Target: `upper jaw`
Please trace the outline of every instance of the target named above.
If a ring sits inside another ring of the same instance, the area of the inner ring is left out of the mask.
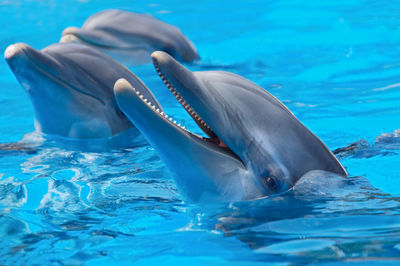
[[[78,83],[78,85],[70,81],[70,77],[64,69],[68,69],[68,66],[62,64],[53,56],[44,51],[39,51],[23,43],[17,43],[8,47],[5,52],[5,56],[8,63],[17,78],[28,93],[35,93],[40,95],[46,91],[53,91],[55,87],[48,85],[51,83],[55,83],[60,85],[56,87],[61,87],[63,92],[68,91],[63,88],[67,88],[82,93]],[[104,105],[105,103],[99,96],[89,93],[84,93],[88,96],[94,99]],[[42,80],[38,78],[42,76]],[[31,86],[34,84],[39,86]]]
[[[130,119],[147,137],[150,143],[157,147],[164,147],[168,146],[167,152],[178,149],[184,153],[188,157],[196,157],[196,154],[191,154],[194,149],[206,152],[223,154],[232,158],[237,161],[236,155],[232,153],[229,149],[223,148],[218,145],[208,138],[201,137],[191,132],[181,125],[155,106],[152,102],[148,100],[130,84],[125,79],[119,79],[114,86],[114,91],[118,104],[124,112]]]
[[[70,42],[74,42],[83,43],[88,45],[99,46],[106,48],[110,48],[115,46],[116,42],[114,41],[108,41],[107,38],[101,37],[98,36],[98,32],[94,30],[90,31],[88,31],[75,27],[68,27],[62,32],[62,36],[60,40],[60,43]]]
[[[152,54],[154,66],[160,77],[172,93],[197,124],[210,138],[202,138],[209,142],[213,143],[220,148],[226,149],[237,159],[241,160],[233,151],[226,146],[202,117],[198,114],[196,110],[199,109],[209,108],[210,102],[203,102],[208,97],[202,97],[204,93],[208,93],[204,91],[204,86],[201,86],[200,82],[193,73],[184,67],[173,58],[165,52],[157,51]]]
[[[37,50],[24,43],[17,43],[9,46],[6,50],[4,55],[6,59],[10,66],[13,70],[15,72],[20,70],[22,65],[24,65],[28,62],[32,64],[37,68],[44,72],[52,75],[57,77],[56,69],[59,69],[59,64],[54,58],[47,54]]]
[[[173,94],[184,108],[200,127],[210,138],[205,138],[197,135],[187,130],[162,111],[152,106],[153,104],[146,100],[125,81],[121,80],[115,84],[114,89],[118,103],[127,116],[131,119],[134,124],[141,123],[152,135],[153,140],[163,138],[158,132],[171,132],[171,136],[176,134],[176,137],[163,140],[165,142],[172,142],[176,140],[180,150],[184,142],[189,146],[197,142],[199,146],[204,146],[205,149],[211,149],[230,156],[233,159],[243,164],[239,157],[234,153],[225,145],[220,140],[206,123],[196,112],[190,105],[197,99],[191,98],[190,102],[179,94],[175,85],[179,84],[178,79],[184,79],[195,88],[199,91],[200,87],[196,83],[196,78],[191,72],[178,63],[170,56],[163,52],[155,52],[152,56],[156,68],[160,76]],[[164,74],[164,71],[168,72],[168,76]],[[173,85],[170,79],[175,81]],[[138,129],[142,126],[137,125]],[[134,100],[137,103],[133,104]],[[154,131],[158,133],[152,133]]]
[[[136,43],[124,40],[125,39],[116,34],[110,34],[106,32],[97,30],[86,30],[81,28],[73,27],[69,27],[63,30],[62,36],[59,43],[69,42],[82,43],[86,45],[97,47],[101,49],[124,49],[135,48]]]
[[[193,103],[196,99],[194,99],[185,93],[186,98],[182,96],[182,89],[178,91],[181,84],[184,84],[186,88],[196,89],[199,93],[200,89],[196,83],[196,79],[192,73],[178,63],[170,56],[166,52],[157,51],[152,54],[153,63],[156,70],[158,74],[162,80],[168,88],[178,101],[184,108],[194,120],[199,127],[212,139],[216,137],[215,133],[214,133],[201,117],[198,115],[189,102]]]
[[[11,67],[15,64],[20,63],[22,62],[20,61],[28,61],[26,60],[33,61],[38,61],[33,59],[39,56],[35,55],[37,56],[32,56],[33,52],[37,54],[41,52],[35,50],[28,45],[24,43],[16,43],[7,47],[4,53],[4,57]]]

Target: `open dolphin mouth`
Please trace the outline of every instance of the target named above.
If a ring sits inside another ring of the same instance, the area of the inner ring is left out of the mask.
[[[174,88],[173,83],[169,81],[167,76],[163,73],[156,58],[153,56],[153,62],[156,70],[158,74],[164,83],[182,106],[196,123],[200,128],[208,137],[203,137],[196,134],[190,131],[180,124],[177,124],[176,120],[166,114],[161,110],[157,108],[152,102],[147,99],[138,91],[134,88],[135,92],[140,99],[152,109],[154,114],[161,116],[164,120],[166,122],[172,125],[179,130],[191,135],[204,142],[210,144],[215,145],[216,149],[220,149],[229,154],[243,163],[240,157],[233,152],[216,134],[208,124],[198,114],[195,110],[185,98],[180,94],[176,88]]]
[[[222,141],[209,126],[197,113],[194,109],[178,91],[174,88],[172,84],[168,79],[166,75],[162,72],[158,62],[156,58],[152,56],[153,63],[158,74],[164,83],[170,91],[182,106],[192,118],[200,128],[203,132],[209,136],[209,138],[201,137],[185,129],[183,129],[190,133],[195,135],[204,140],[215,144],[220,147],[228,149],[231,151],[227,145],[222,142]]]
[[[218,137],[206,123],[187,102],[178,92],[173,86],[171,82],[168,79],[163,73],[160,68],[157,59],[153,58],[153,63],[158,74],[164,83],[182,106],[192,118],[196,123],[203,131],[205,133],[210,137],[208,138],[203,138],[211,142],[218,144],[222,143],[220,139]],[[221,147],[225,146],[226,148],[226,145],[220,145]]]

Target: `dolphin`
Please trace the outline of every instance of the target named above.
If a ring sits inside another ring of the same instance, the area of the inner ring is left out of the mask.
[[[150,56],[153,51],[160,50],[168,52],[177,59],[185,62],[189,62],[200,59],[193,44],[183,35],[179,29],[175,27],[146,14],[142,14],[119,10],[105,10],[91,16],[86,20],[81,28],[73,27],[69,27],[64,30],[60,42],[79,42],[99,49],[120,62],[126,63],[132,65],[137,65],[151,62]]]
[[[208,137],[199,136],[178,125],[162,111],[144,101],[140,91],[135,86],[125,79],[118,80],[114,87],[117,102],[121,109],[143,134],[175,176],[176,182],[182,194],[190,201],[198,202],[215,201],[232,201],[249,200],[284,192],[292,188],[301,177],[312,170],[320,170],[346,176],[346,171],[333,154],[316,135],[309,130],[276,98],[262,88],[241,76],[229,72],[211,71],[191,72],[166,53],[157,50],[152,55],[155,68],[163,81],[179,102]]]
[[[157,101],[140,79],[124,67],[102,53],[85,45],[69,43],[51,45],[39,51],[23,43],[17,43],[8,47],[5,51],[5,58],[20,84],[24,87],[32,102],[35,113],[35,125],[36,131],[58,136],[81,139],[108,138],[128,129],[133,128],[132,134],[139,134],[127,117],[123,114],[117,105],[113,91],[113,86],[116,80],[122,76],[126,79],[159,108],[161,108]]]

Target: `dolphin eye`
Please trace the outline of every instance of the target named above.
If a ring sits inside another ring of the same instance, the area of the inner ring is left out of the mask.
[[[271,176],[266,176],[264,180],[266,185],[268,189],[274,192],[278,191],[279,186],[275,179],[275,177]]]

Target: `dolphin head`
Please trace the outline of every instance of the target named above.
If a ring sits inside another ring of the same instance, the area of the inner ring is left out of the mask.
[[[179,29],[171,25],[161,21],[149,15],[119,10],[106,10],[95,14],[88,18],[81,28],[73,27],[66,28],[63,32],[60,42],[73,42],[82,43],[99,49],[112,57],[125,62],[130,59],[129,63],[134,65],[148,62],[153,51],[159,50],[166,51],[177,59],[185,62],[189,62],[200,59],[193,44],[181,33]]]
[[[118,81],[114,88],[118,103],[123,111],[135,124],[157,151],[175,175],[182,192],[191,199],[196,201],[208,198],[209,195],[224,200],[237,200],[252,199],[286,191],[292,187],[300,177],[312,170],[325,170],[341,175],[346,175],[346,171],[330,151],[316,136],[297,120],[295,116],[280,102],[265,90],[248,80],[232,73],[219,71],[191,72],[166,53],[158,51],[152,54],[155,67],[161,78],[182,105],[208,137],[200,137],[170,122],[163,114],[153,110],[140,103],[142,97],[125,81]]]
[[[39,131],[49,134],[75,138],[100,138],[109,137],[134,126],[121,111],[116,103],[112,88],[116,80],[122,75],[135,84],[138,88],[158,105],[151,93],[139,79],[122,66],[103,54],[84,45],[72,44],[54,44],[39,51],[21,42],[8,47],[3,55],[20,83],[24,87],[32,102],[35,112],[35,127]]]

